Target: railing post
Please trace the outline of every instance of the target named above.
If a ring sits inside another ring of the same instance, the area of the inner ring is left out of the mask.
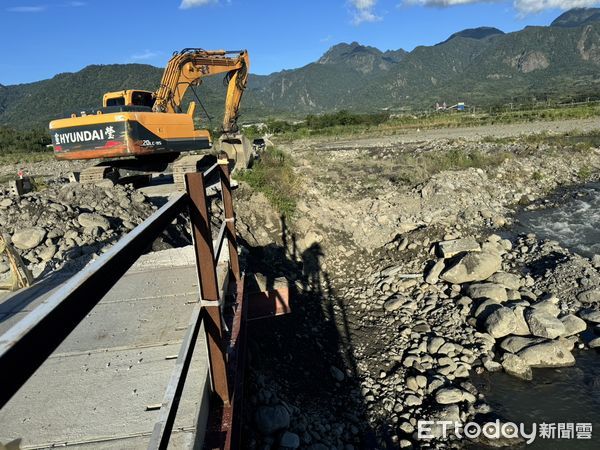
[[[230,175],[229,163],[227,154],[223,152],[218,155],[218,160],[220,172],[221,185],[224,213],[224,218],[226,222],[226,228],[228,241],[231,271],[237,283],[241,280],[239,261],[238,257],[237,240],[235,225],[235,217],[231,192]]]
[[[185,175],[186,181],[186,188],[191,201],[189,207],[198,276],[202,300],[208,303],[204,307],[205,312],[204,323],[208,347],[209,367],[213,392],[217,394],[225,406],[230,404],[230,399],[226,363],[226,352],[222,326],[222,318],[219,303],[218,286],[211,231],[204,177],[202,173],[189,173]]]

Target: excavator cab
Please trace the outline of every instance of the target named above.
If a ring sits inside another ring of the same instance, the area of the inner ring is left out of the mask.
[[[103,98],[103,107],[120,106],[141,106],[151,108],[154,106],[155,98],[154,93],[149,91],[135,90],[126,90],[120,91],[106,93]]]

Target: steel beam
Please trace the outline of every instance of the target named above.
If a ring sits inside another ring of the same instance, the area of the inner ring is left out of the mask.
[[[148,446],[148,450],[152,450],[167,449],[171,435],[181,397],[185,384],[194,351],[202,320],[202,308],[200,303],[196,303],[189,326],[179,352],[175,367],[172,374],[164,396],[159,415],[159,418],[154,427],[150,442]]]
[[[234,306],[234,314],[231,320],[231,334],[228,344],[228,371],[231,389],[233,397],[230,405],[225,405],[212,401],[210,411],[206,437],[204,444],[204,449],[217,450],[236,450],[241,448],[241,421],[243,413],[243,392],[246,346],[246,299],[244,291],[244,280],[242,275],[241,281],[237,283],[236,302]]]
[[[224,218],[227,225],[227,236],[229,247],[231,270],[236,281],[239,282],[241,278],[237,246],[237,239],[235,227],[235,217],[232,198],[230,180],[230,173],[229,164],[226,153],[221,153],[218,160],[221,173],[221,180],[222,194],[224,213]]]
[[[190,206],[190,215],[201,295],[205,308],[204,320],[208,347],[210,377],[213,390],[225,405],[230,404],[230,394],[227,379],[226,360],[221,311],[219,304],[219,300],[217,276],[209,214],[206,195],[204,177],[202,173],[189,173],[185,175],[187,190],[191,201]]]

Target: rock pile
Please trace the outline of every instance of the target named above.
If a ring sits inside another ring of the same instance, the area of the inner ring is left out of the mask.
[[[514,253],[508,253],[512,248],[510,241],[503,241],[497,236],[492,236],[478,249],[472,250],[456,262],[441,275],[442,279],[460,285],[460,291],[466,295],[461,300],[471,304],[468,322],[481,332],[485,332],[496,341],[495,349],[500,358],[500,362],[507,373],[526,379],[532,379],[532,367],[557,367],[573,365],[575,360],[571,352],[577,340],[576,336],[586,330],[586,322],[571,311],[568,305],[555,296],[548,293],[539,296],[530,289],[535,286],[532,278],[501,271],[502,255],[506,255],[508,261],[514,258]],[[456,267],[462,268],[461,276],[455,278]],[[495,355],[491,352],[487,355],[493,359]],[[445,243],[441,243],[440,248],[444,249]]]
[[[17,249],[36,277],[63,266],[66,261],[101,253],[110,245],[149,216],[156,207],[147,201],[146,197],[129,186],[64,184],[51,186],[47,189],[31,193],[19,198],[9,196],[8,192],[0,192],[0,219],[2,235]],[[7,273],[7,268],[4,263],[0,263],[0,273]]]
[[[449,420],[461,422],[477,420],[476,416],[491,411],[484,398],[469,381],[470,371],[503,371],[520,379],[531,380],[534,376],[533,368],[572,366],[575,362],[573,349],[600,346],[600,337],[586,342],[583,332],[600,321],[597,298],[598,274],[589,261],[563,250],[555,242],[538,242],[533,235],[522,237],[515,243],[492,234],[480,246],[471,238],[444,241],[430,247],[432,253],[439,255],[437,259],[429,262],[421,280],[401,273],[402,266],[387,268],[371,276],[375,290],[367,290],[367,298],[380,292],[379,306],[383,311],[383,318],[376,313],[376,307],[368,301],[360,301],[366,320],[379,320],[384,334],[399,326],[400,332],[396,339],[389,340],[383,356],[389,360],[383,369],[364,366],[369,374],[363,382],[364,389],[375,396],[373,413],[400,425],[400,447],[413,445],[418,438],[414,430],[419,420]],[[569,278],[576,278],[575,287],[568,296],[561,297],[555,286],[570,283]],[[422,446],[440,447],[441,442],[418,442]],[[539,277],[539,266],[550,265],[547,272]],[[554,289],[544,290],[544,286],[552,285]]]
[[[417,431],[419,421],[485,422],[492,411],[484,396],[470,380],[471,372],[500,371],[525,380],[535,379],[535,368],[571,366],[575,363],[574,349],[600,347],[600,338],[589,340],[583,332],[600,322],[599,305],[592,301],[600,283],[598,273],[589,260],[570,253],[553,242],[540,242],[533,235],[523,236],[513,242],[494,234],[480,241],[470,237],[433,242],[407,235],[415,246],[402,245],[402,251],[411,253],[407,261],[381,268],[382,259],[357,260],[355,269],[332,269],[344,276],[345,284],[336,294],[342,298],[354,356],[359,371],[358,380],[353,380],[348,372],[332,366],[330,376],[339,385],[357,382],[360,387],[359,399],[348,397],[341,399],[351,406],[355,400],[367,407],[367,423],[363,426],[351,421],[332,420],[323,424],[323,415],[312,416],[305,410],[289,406],[290,424],[263,436],[272,448],[285,448],[280,441],[285,432],[299,437],[298,448],[317,448],[315,441],[324,448],[361,448],[355,437],[374,429],[388,437],[397,448],[452,448],[460,444],[451,436],[443,440],[441,426],[432,426],[433,440],[420,440]],[[339,438],[311,432],[319,429],[320,425],[334,429],[339,426],[341,431]],[[275,396],[275,403],[266,403],[272,408],[289,400]],[[516,444],[518,440],[503,438],[502,444]],[[422,261],[421,271],[414,271],[417,261]]]

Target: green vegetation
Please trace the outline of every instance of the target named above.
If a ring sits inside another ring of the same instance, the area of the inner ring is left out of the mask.
[[[420,154],[406,154],[402,156],[398,162],[399,169],[396,175],[397,179],[404,182],[412,185],[426,181],[434,175],[440,172],[445,171],[462,170],[470,168],[479,168],[485,170],[497,167],[505,160],[512,156],[508,153],[503,152],[489,153],[484,153],[477,151],[467,151],[459,149],[452,149],[452,150],[441,152],[427,152]]]
[[[578,174],[578,178],[583,181],[587,180],[591,177],[593,172],[590,166],[588,165],[584,165],[579,169]]]
[[[25,152],[16,153],[0,154],[0,164],[14,164],[29,163],[33,163],[51,160],[55,157],[52,152],[38,153],[33,153],[23,151]]]
[[[264,194],[272,205],[281,214],[289,218],[294,215],[298,193],[299,180],[294,172],[293,165],[290,155],[276,148],[269,148],[262,153],[260,158],[251,169],[248,169],[239,173],[236,178],[247,183],[254,189]]]
[[[532,179],[535,181],[541,181],[544,179],[544,175],[540,172],[538,171],[534,171],[532,175]]]
[[[51,143],[51,139],[46,131],[36,130],[21,131],[12,129],[7,127],[0,127],[0,164],[6,164],[28,162],[34,162],[46,160],[52,157],[52,152],[47,146]]]
[[[340,111],[334,114],[312,115],[307,116],[305,120],[294,123],[280,120],[271,120],[266,122],[267,132],[275,134],[285,140],[313,137],[365,135],[391,135],[413,130],[422,130],[440,128],[473,127],[477,126],[572,119],[583,119],[595,117],[600,117],[600,104],[590,103],[590,104],[571,106],[559,106],[518,110],[498,110],[486,113],[446,112],[398,115],[394,116],[380,113],[374,114],[356,114],[345,111]],[[499,138],[485,137],[484,142],[499,142]],[[536,136],[531,139],[540,140]]]
[[[313,115],[313,114],[306,116],[304,120],[293,122],[277,119],[271,119],[266,122],[266,131],[280,136],[286,139],[294,139],[315,136],[329,136],[341,134],[351,134],[357,132],[362,132],[379,129],[381,125],[389,122],[389,114],[385,113],[365,114],[352,113],[346,110],[342,110],[331,114]],[[256,126],[244,127],[245,134],[260,136],[262,133]]]
[[[362,151],[359,156],[359,165],[348,166],[346,162],[339,162],[337,166],[337,173],[343,173],[342,178],[361,180],[360,187],[368,191],[373,188],[388,188],[390,183],[396,185],[414,186],[428,181],[433,176],[443,171],[459,171],[471,168],[480,169],[493,173],[504,161],[513,157],[511,153],[498,151],[490,152],[482,152],[475,150],[467,150],[461,147],[447,150],[436,149],[431,151],[417,152],[413,150],[400,153],[394,152],[392,157],[381,158],[378,149]],[[310,158],[313,164],[317,164],[322,155],[315,151],[311,151]],[[334,184],[337,177],[332,177]]]
[[[359,125],[368,127],[380,125],[389,119],[389,114],[382,113],[374,114],[354,114],[344,110],[342,110],[335,113],[318,115],[308,115],[305,120],[305,124],[309,129],[316,130],[339,126],[354,126]]]

